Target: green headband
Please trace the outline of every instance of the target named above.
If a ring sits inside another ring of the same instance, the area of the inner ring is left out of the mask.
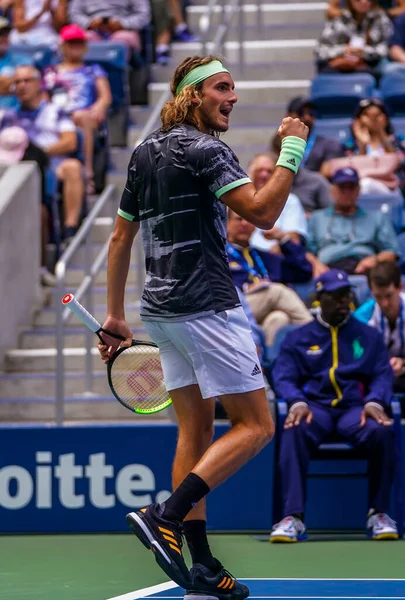
[[[181,80],[176,89],[176,96],[188,85],[194,86],[208,78],[214,75],[221,73],[229,73],[229,71],[223,66],[221,62],[217,60],[214,60],[208,63],[197,67],[192,70]]]

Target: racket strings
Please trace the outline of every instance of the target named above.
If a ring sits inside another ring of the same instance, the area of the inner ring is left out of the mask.
[[[110,372],[111,383],[117,396],[129,407],[138,412],[155,412],[166,407],[170,401],[170,397],[165,387],[158,349],[154,346],[142,345],[134,345],[121,352],[114,360]]]

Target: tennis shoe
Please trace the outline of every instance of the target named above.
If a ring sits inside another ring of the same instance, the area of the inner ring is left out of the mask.
[[[368,518],[366,527],[367,535],[374,540],[398,540],[399,537],[396,522],[385,513],[372,513]]]
[[[162,517],[165,504],[161,504],[153,504],[136,512],[129,513],[126,517],[127,522],[133,532],[144,545],[147,548],[152,550],[155,556],[156,561],[169,578],[185,589],[189,588],[191,583],[189,570],[184,560],[182,552],[183,541],[182,538],[182,525],[177,521],[167,520]]]
[[[187,589],[184,600],[243,600],[249,596],[249,589],[244,585],[239,582],[224,568],[220,562],[215,559],[219,570],[216,574],[202,564],[194,564],[190,571],[191,583],[191,587]]]
[[[273,543],[290,543],[300,541],[307,539],[306,528],[303,522],[299,518],[292,516],[287,516],[274,526],[270,535],[269,541]]]

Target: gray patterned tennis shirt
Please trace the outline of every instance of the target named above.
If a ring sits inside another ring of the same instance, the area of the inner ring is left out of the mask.
[[[128,167],[128,177],[118,213],[123,218],[140,223],[146,266],[145,284],[141,304],[141,317],[145,320],[180,321],[216,313],[241,305],[230,274],[225,246],[226,240],[226,207],[219,198],[227,191],[250,182],[231,149],[215,137],[202,133],[190,125],[181,125],[166,131],[158,130],[153,133],[134,151]]]

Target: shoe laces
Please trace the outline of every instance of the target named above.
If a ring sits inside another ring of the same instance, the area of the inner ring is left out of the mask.
[[[386,526],[394,528],[397,526],[396,521],[393,520],[388,514],[384,513],[377,513],[371,516],[371,525],[373,526],[377,524]]]

